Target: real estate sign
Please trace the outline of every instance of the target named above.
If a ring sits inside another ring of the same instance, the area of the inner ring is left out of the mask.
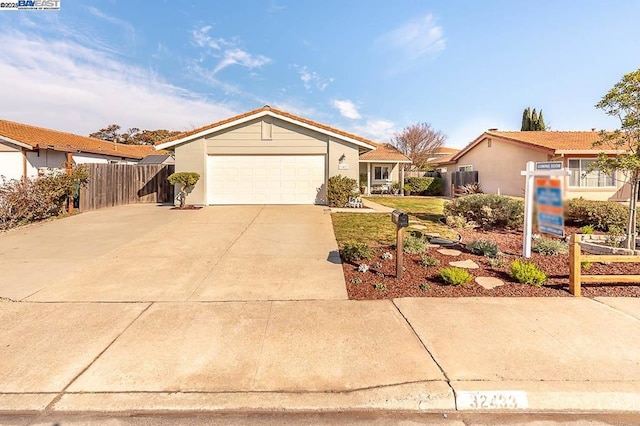
[[[535,180],[535,189],[537,205],[538,230],[542,232],[558,236],[564,236],[564,219],[562,189],[561,181],[557,179],[552,179],[548,177],[537,177]]]

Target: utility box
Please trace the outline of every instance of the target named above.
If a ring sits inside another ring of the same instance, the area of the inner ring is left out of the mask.
[[[393,223],[394,223],[400,228],[408,227],[409,225],[409,221],[408,214],[398,210],[394,210],[391,214],[391,218]]]

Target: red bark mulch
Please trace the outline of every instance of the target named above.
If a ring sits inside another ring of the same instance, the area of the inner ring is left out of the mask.
[[[370,260],[351,263],[342,263],[349,299],[379,299],[409,297],[543,297],[572,296],[568,291],[569,255],[542,255],[534,252],[529,260],[537,264],[548,276],[547,282],[541,287],[517,283],[509,275],[511,261],[522,257],[522,232],[512,231],[485,232],[473,230],[461,230],[462,245],[450,247],[462,251],[459,257],[446,256],[437,252],[437,248],[430,248],[423,254],[404,254],[405,271],[402,281],[397,280],[395,276],[395,247],[391,246],[372,248],[372,256]],[[452,261],[472,259],[480,268],[467,270],[474,277],[495,277],[504,281],[505,285],[489,290],[482,287],[473,281],[466,286],[453,286],[445,285],[438,279],[438,271]],[[586,297],[613,296],[640,297],[640,284],[588,284],[582,284],[582,295]],[[497,243],[504,265],[499,267],[490,267],[489,258],[469,253],[464,248],[464,244],[474,240],[487,240]],[[593,263],[586,274],[640,274],[640,263],[615,263],[607,264]],[[420,263],[423,255],[428,255],[437,258],[440,262],[439,266],[425,268]],[[367,273],[358,272],[357,268],[360,263],[366,263],[371,267]],[[381,255],[387,251],[393,254],[393,260],[382,260]],[[387,290],[377,290],[374,286],[378,283],[386,285]],[[352,283],[353,278],[359,278],[362,283]],[[577,230],[567,229],[568,234],[577,232]],[[427,289],[421,289],[420,285],[426,283]],[[376,269],[376,263],[383,265]]]

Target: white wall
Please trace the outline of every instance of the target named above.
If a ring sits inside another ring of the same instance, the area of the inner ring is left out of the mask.
[[[66,154],[62,152],[44,149],[39,149],[41,150],[27,152],[27,177],[38,177],[38,169],[43,168],[62,168],[66,160]]]
[[[23,169],[23,155],[21,151],[15,151],[11,152],[0,152],[0,175],[8,180],[15,179],[19,179],[22,177]]]
[[[97,154],[83,153],[73,153],[73,159],[76,164],[100,163],[104,164],[112,161],[116,161],[120,164],[136,164],[139,162],[137,160],[129,159],[123,159],[120,157],[114,157]]]

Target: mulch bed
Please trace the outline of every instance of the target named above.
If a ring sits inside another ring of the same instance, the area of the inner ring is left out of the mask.
[[[425,254],[405,254],[404,259],[405,271],[402,281],[395,279],[395,246],[389,246],[372,248],[372,258],[366,262],[343,263],[343,269],[349,298],[358,300],[409,297],[545,297],[572,296],[568,291],[569,267],[569,255],[542,255],[534,252],[529,260],[537,264],[548,276],[548,281],[542,287],[520,284],[512,280],[509,274],[511,261],[522,257],[522,232],[513,231],[485,232],[473,230],[461,230],[462,245],[450,247],[462,251],[459,257],[446,256],[438,253],[436,248],[429,248]],[[505,285],[489,290],[482,287],[473,281],[466,286],[446,286],[438,279],[438,271],[452,261],[458,261],[467,259],[473,260],[480,268],[467,270],[474,277],[495,277],[504,281]],[[640,284],[600,284],[582,283],[582,295],[586,297],[613,296],[640,297]],[[503,254],[504,266],[494,268],[490,266],[488,258],[469,253],[464,248],[465,243],[480,239],[495,242]],[[607,265],[594,262],[586,274],[640,274],[640,263],[612,263]],[[440,262],[439,266],[426,268],[419,264],[423,255],[427,255],[437,258]],[[358,263],[366,263],[371,267],[367,273],[357,272]],[[382,260],[380,256],[387,251],[393,254],[393,260]],[[377,290],[374,286],[378,283],[386,285],[387,290]],[[363,282],[357,285],[351,282],[351,278],[360,278]],[[567,228],[567,234],[578,233],[577,229]],[[429,287],[424,290],[419,287],[424,283]],[[375,268],[375,263],[380,263],[383,267]]]

